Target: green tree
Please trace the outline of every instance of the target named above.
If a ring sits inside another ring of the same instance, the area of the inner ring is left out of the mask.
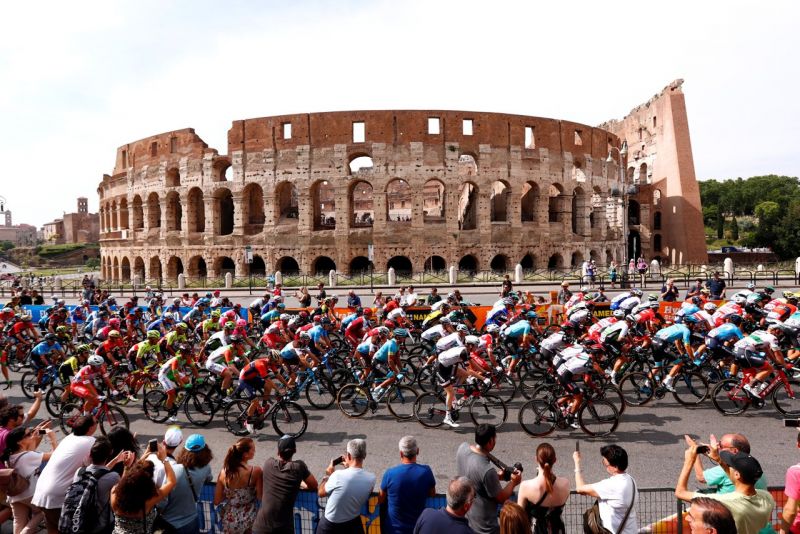
[[[16,246],[10,241],[4,241],[0,242],[0,250],[4,251],[4,252],[12,249]]]
[[[739,239],[739,228],[737,219],[735,215],[731,219],[730,223],[730,227],[731,237],[734,241],[738,241]]]
[[[702,209],[703,213],[704,226],[713,227],[716,222],[719,212],[718,206],[714,205],[710,206],[706,206],[704,205]]]
[[[724,236],[724,232],[725,218],[723,213],[719,212],[717,216],[716,224],[717,223],[716,229],[717,235],[717,239],[722,239]]]

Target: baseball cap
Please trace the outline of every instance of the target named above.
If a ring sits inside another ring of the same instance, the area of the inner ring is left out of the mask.
[[[740,473],[741,479],[745,484],[754,484],[763,475],[763,471],[758,461],[751,455],[741,452],[734,454],[726,450],[719,452],[720,460]]]
[[[194,452],[200,451],[205,448],[206,444],[204,437],[200,434],[192,434],[186,441],[184,448],[189,451]]]
[[[177,426],[173,426],[169,427],[164,436],[164,442],[167,447],[173,448],[178,446],[183,440],[182,430]]]
[[[296,452],[296,444],[295,439],[291,436],[287,435],[283,435],[280,439],[278,443],[278,449],[279,453]]]

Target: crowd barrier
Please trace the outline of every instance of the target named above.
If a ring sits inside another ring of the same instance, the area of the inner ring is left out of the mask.
[[[691,532],[683,516],[683,512],[689,507],[675,498],[673,488],[639,488],[639,500],[636,510],[640,533],[661,534],[681,534]],[[324,511],[326,499],[317,497],[316,492],[301,491],[295,501],[294,514],[294,525],[296,534],[314,534],[318,522]],[[582,532],[583,512],[593,504],[595,498],[577,494],[572,492],[562,515],[568,533]],[[201,533],[219,532],[217,511],[213,503],[215,484],[206,484],[201,492],[198,504]],[[377,493],[370,497],[368,504],[362,508],[362,520],[367,534],[381,534],[382,507],[378,504]],[[768,489],[777,503],[772,515],[772,523],[777,532],[785,497],[782,486]],[[430,508],[442,508],[446,506],[446,498],[443,493],[427,499],[426,506]],[[517,499],[515,494],[511,500]]]

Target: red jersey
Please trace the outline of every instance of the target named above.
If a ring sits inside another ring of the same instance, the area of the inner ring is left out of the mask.
[[[745,313],[744,312],[741,306],[732,301],[730,301],[718,308],[712,316],[715,327],[718,327],[722,325],[730,315],[737,314],[741,316]]]
[[[600,335],[605,328],[613,324],[619,320],[613,316],[611,317],[607,317],[598,321],[590,327],[587,333],[587,337],[592,340],[599,343],[600,341]]]
[[[365,322],[366,324],[365,318],[362,316],[358,317],[349,324],[345,330],[345,334],[350,337],[359,338],[363,336],[364,332]]]
[[[73,376],[73,383],[92,384],[95,379],[99,379],[103,377],[107,377],[108,373],[106,365],[103,365],[96,367],[89,365],[85,365]]]

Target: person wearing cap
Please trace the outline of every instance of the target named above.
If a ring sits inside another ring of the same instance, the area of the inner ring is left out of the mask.
[[[327,467],[325,476],[320,480],[317,492],[319,497],[328,497],[324,513],[317,526],[316,534],[355,534],[364,532],[360,511],[363,505],[367,503],[376,481],[376,475],[363,469],[363,464],[366,457],[366,441],[362,439],[353,439],[348,442],[345,455],[341,457],[341,462],[335,462],[336,458],[332,459]],[[340,463],[346,467],[344,470],[336,471],[336,464]]]
[[[158,504],[159,516],[154,526],[154,530],[158,531],[160,526],[165,532],[173,534],[197,534],[200,528],[197,510],[197,503],[204,485],[213,481],[210,464],[213,457],[212,453],[201,434],[193,434],[188,437],[183,445],[178,447],[177,459],[171,457],[172,452],[168,452],[167,460],[171,461],[176,480],[176,485],[166,498]],[[165,435],[165,445],[167,440]]]
[[[730,511],[733,516],[738,534],[756,534],[767,526],[776,503],[768,491],[755,488],[756,481],[764,474],[758,461],[752,456],[741,451],[736,453],[729,450],[718,450],[719,463],[736,487],[733,493],[702,494],[693,492],[688,489],[688,480],[698,456],[698,445],[686,435],[685,439],[690,446],[685,450],[684,463],[676,484],[675,495],[679,500],[690,501],[696,497],[708,497],[722,502]]]
[[[294,526],[293,507],[298,494],[301,488],[315,492],[318,488],[317,480],[302,460],[293,460],[293,456],[297,451],[295,439],[288,435],[284,435],[278,440],[277,455],[273,458],[269,458],[265,461],[262,471],[263,490],[261,506],[254,523],[252,534],[294,534]]]
[[[181,429],[177,426],[171,426],[166,431],[162,440],[166,451],[166,460],[174,465],[176,462],[174,455],[175,451],[183,441],[183,435]],[[157,486],[161,486],[164,482],[165,476],[164,466],[156,453],[151,453],[145,458],[154,464],[154,474],[153,479]]]
[[[711,434],[709,438],[710,449],[708,457],[718,464],[703,471],[701,459],[703,455],[699,455],[694,467],[695,477],[698,482],[716,490],[716,493],[730,493],[735,491],[735,485],[723,468],[719,464],[719,451],[726,450],[735,453],[743,452],[747,454],[751,452],[749,440],[743,434],[725,434],[718,441],[715,435]],[[767,479],[764,475],[758,479],[755,485],[757,489],[767,489]],[[695,442],[686,442],[690,447]]]
[[[399,442],[400,464],[393,467],[384,472],[378,502],[382,504],[388,501],[387,515],[388,519],[388,532],[396,534],[412,534],[415,523],[424,509],[427,497],[435,497],[435,479],[430,466],[417,463],[419,449],[415,436],[404,436]]]

